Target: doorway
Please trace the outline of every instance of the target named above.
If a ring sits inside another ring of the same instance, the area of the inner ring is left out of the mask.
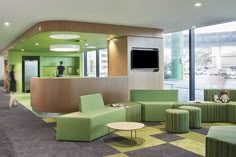
[[[22,89],[22,93],[23,92],[27,93],[30,92],[30,79],[33,77],[39,77],[40,75],[40,71],[39,56],[23,56],[22,59],[22,87],[23,85]]]

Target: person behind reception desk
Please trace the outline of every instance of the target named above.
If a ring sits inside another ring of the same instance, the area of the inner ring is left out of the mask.
[[[63,65],[63,61],[60,61],[60,64],[57,68],[57,77],[63,77],[64,72],[65,68]]]

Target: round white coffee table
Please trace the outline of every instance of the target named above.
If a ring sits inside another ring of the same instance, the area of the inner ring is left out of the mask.
[[[135,139],[136,137],[136,130],[139,129],[143,128],[145,125],[141,123],[135,122],[112,122],[114,123],[109,123],[107,124],[108,130],[109,133],[111,131],[108,129],[112,128],[110,129],[120,130],[127,131],[131,131],[131,140],[133,137],[133,131],[135,131]]]

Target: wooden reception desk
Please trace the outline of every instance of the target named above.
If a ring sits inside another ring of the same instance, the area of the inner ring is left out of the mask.
[[[79,109],[80,96],[90,94],[101,93],[103,97],[105,104],[115,103],[128,100],[128,77],[111,77],[89,78],[38,78],[34,77],[36,78],[31,78],[31,105],[33,109],[40,112],[61,113],[66,113],[78,111]]]

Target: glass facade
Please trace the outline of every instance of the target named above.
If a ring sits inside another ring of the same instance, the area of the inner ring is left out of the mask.
[[[199,28],[195,29],[195,94],[195,100],[203,100],[203,89],[222,89],[226,88],[235,89],[236,87],[236,63],[234,62],[236,59],[236,22],[232,22],[223,24]],[[164,35],[165,47],[164,51],[165,57],[165,89],[179,89],[179,100],[189,100],[189,35],[187,30],[182,32],[177,32]]]
[[[188,31],[183,31],[181,32],[177,32],[165,35],[164,38],[165,47],[164,52],[164,74],[165,80],[164,85],[165,85],[164,89],[178,89],[179,91],[179,100],[181,101],[188,100],[189,98],[189,83],[188,85],[189,79],[189,54],[188,41],[189,43],[188,36]]]
[[[199,93],[198,100],[203,100],[203,94],[203,89],[236,89],[236,61],[235,63],[236,57],[236,22],[227,23],[218,25],[204,27],[195,29],[195,55],[196,53],[195,66],[196,71],[195,74],[195,81],[196,86],[195,93]]]

